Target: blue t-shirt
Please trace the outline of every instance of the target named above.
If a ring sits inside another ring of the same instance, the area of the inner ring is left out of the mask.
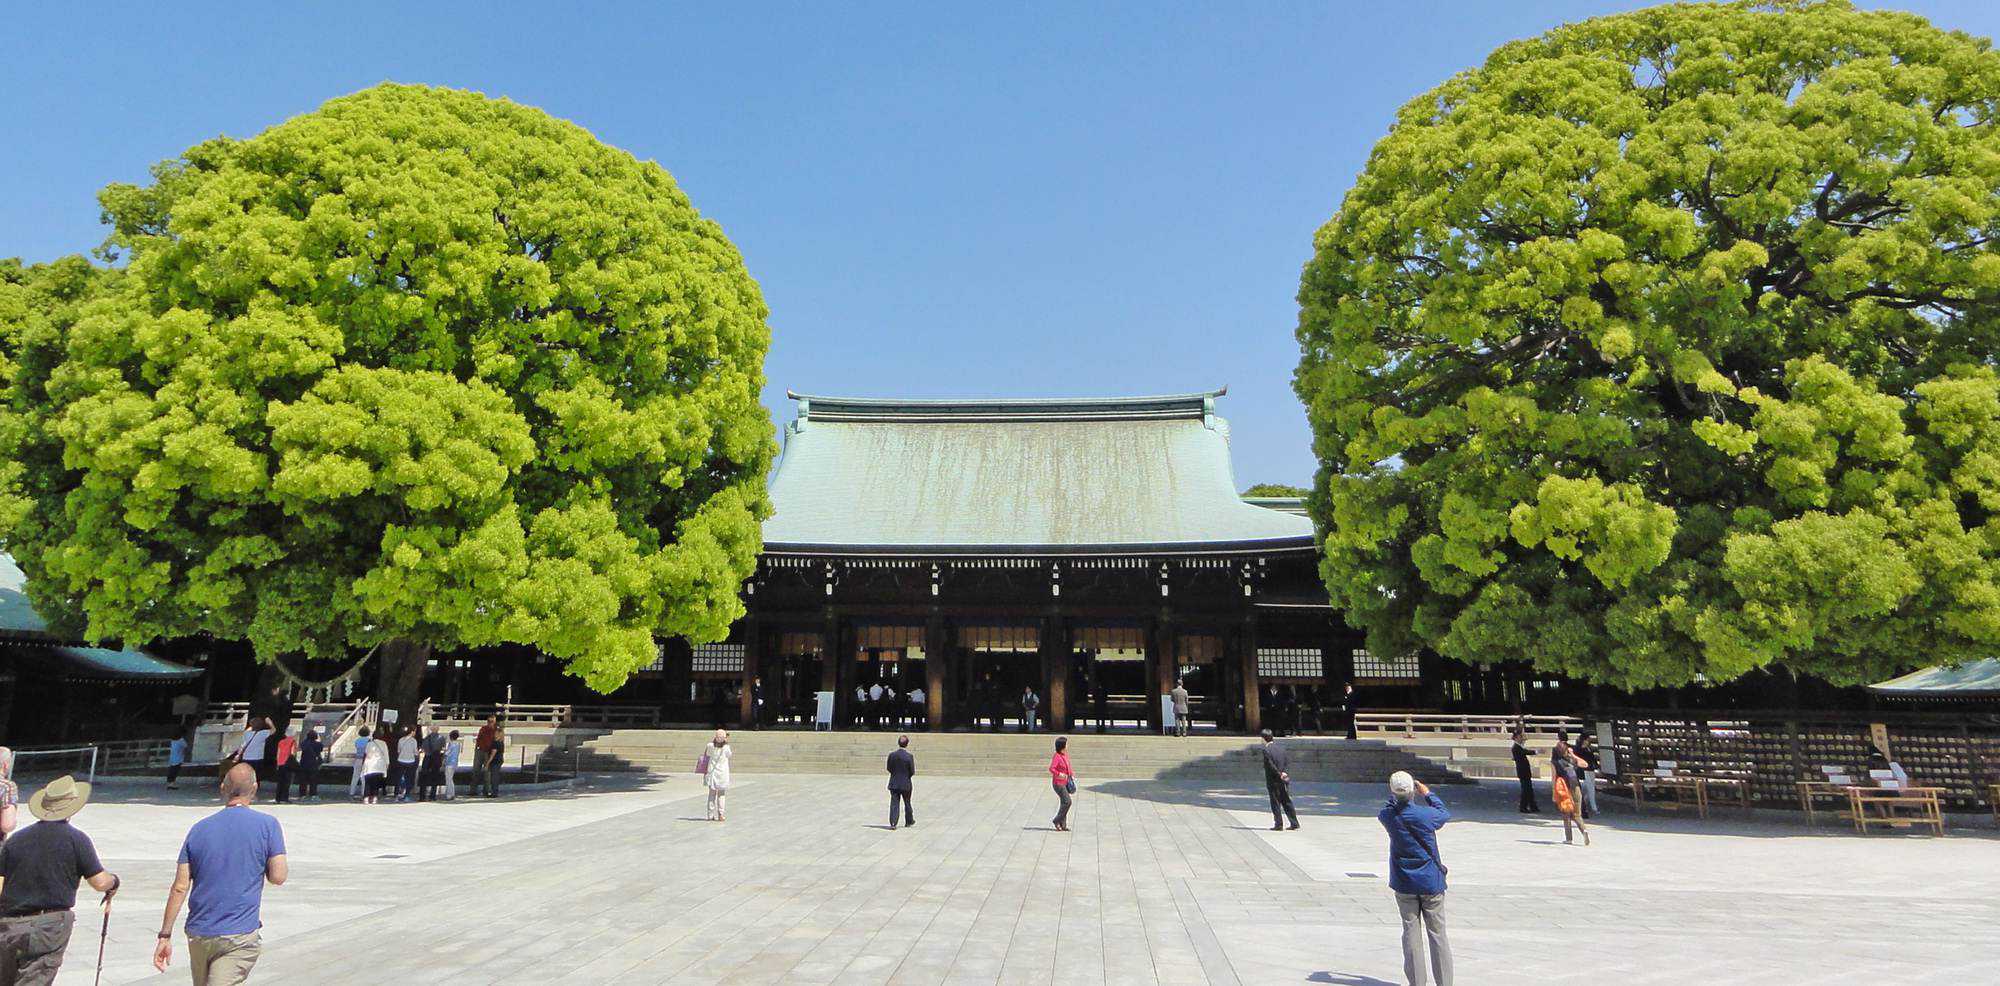
[[[179,855],[179,862],[190,864],[193,886],[188,899],[187,935],[194,937],[241,935],[260,929],[260,904],[268,859],[286,852],[280,825],[274,817],[243,806],[231,806],[213,814],[191,827]]]

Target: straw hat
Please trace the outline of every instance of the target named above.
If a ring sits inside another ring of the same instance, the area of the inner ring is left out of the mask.
[[[64,775],[52,781],[30,799],[29,810],[36,818],[47,821],[60,821],[73,816],[84,807],[90,796],[91,784],[76,782],[70,775]]]

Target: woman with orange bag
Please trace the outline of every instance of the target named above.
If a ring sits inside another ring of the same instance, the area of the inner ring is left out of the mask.
[[[1581,834],[1586,847],[1590,844],[1589,834],[1580,813],[1581,796],[1577,772],[1577,759],[1567,739],[1566,731],[1561,731],[1551,753],[1552,765],[1552,799],[1563,819],[1565,831],[1565,844],[1573,844],[1572,823]]]

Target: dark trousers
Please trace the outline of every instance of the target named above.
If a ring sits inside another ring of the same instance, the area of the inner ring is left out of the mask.
[[[1065,785],[1054,785],[1054,791],[1059,800],[1059,810],[1053,821],[1054,825],[1060,828],[1066,826],[1067,819],[1072,803],[1072,796]]]
[[[275,799],[277,803],[288,803],[290,799],[290,793],[292,782],[293,764],[288,763],[277,765],[275,769],[276,793]]]
[[[911,792],[891,790],[890,795],[889,824],[892,829],[897,825],[898,804],[900,800],[903,819],[903,824],[914,826],[914,818],[911,806]]]
[[[166,783],[170,785],[177,783],[177,779],[182,767],[182,764],[172,764],[167,767],[166,774]]]
[[[1356,721],[1355,713],[1351,711],[1344,712],[1346,734],[1346,738],[1350,740],[1357,740]]]
[[[486,779],[489,756],[488,751],[475,751],[475,761],[472,772],[468,795],[475,798],[481,794]]]
[[[1520,787],[1519,808],[1520,812],[1539,813],[1539,808],[1535,795],[1532,776],[1524,771],[1517,771],[1517,777]]]
[[[487,797],[497,797],[499,792],[499,782],[501,775],[501,768],[504,761],[504,750],[497,750],[487,759],[485,774],[485,784]]]
[[[65,910],[36,916],[0,920],[0,982],[22,986],[46,986],[53,983],[63,960],[74,924],[73,912]]]
[[[406,763],[398,761],[395,765],[395,790],[399,798],[406,799],[410,796],[415,785],[416,764],[412,763]]]
[[[319,784],[319,764],[315,762],[301,762],[298,768],[297,775],[299,786],[300,798],[317,797]]]
[[[1298,818],[1289,791],[1289,784],[1281,781],[1275,782],[1267,780],[1267,790],[1274,819],[1274,826],[1283,824],[1288,817],[1292,827],[1298,827]]]

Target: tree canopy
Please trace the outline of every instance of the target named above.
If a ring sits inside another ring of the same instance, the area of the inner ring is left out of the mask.
[[[89,636],[140,642],[199,633],[250,641],[260,656],[334,657],[387,642],[414,649],[526,643],[560,659],[592,687],[608,691],[655,656],[655,634],[719,640],[742,609],[737,592],[754,565],[774,434],[760,400],[768,311],[737,251],[663,171],[535,109],[461,91],[387,84],[336,100],[248,139],[211,139],[156,167],[150,185],[111,185],[102,192],[110,267],[72,258],[44,266],[0,266],[0,538],[21,564],[44,612],[67,613]]]
[[[1671,5],[1587,21],[1510,45],[1404,106],[1336,214],[1319,232],[1301,283],[1297,391],[1307,406],[1321,468],[1310,505],[1324,536],[1323,573],[1331,594],[1381,653],[1427,647],[1462,662],[1531,661],[1542,669],[1630,687],[1726,679],[1775,663],[1843,683],[1872,679],[1912,664],[1986,657],[2000,641],[2000,253],[2000,61],[1986,40],[1937,29],[1914,15],[1806,2]]]
[[[1242,492],[1243,497],[1304,497],[1311,491],[1306,488],[1276,483],[1259,483],[1251,486]]]

